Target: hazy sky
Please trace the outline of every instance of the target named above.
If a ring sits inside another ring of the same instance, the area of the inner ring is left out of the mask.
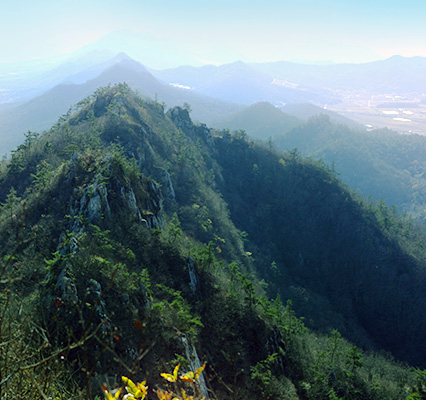
[[[89,43],[94,42],[113,31],[125,29],[143,35],[145,46],[151,43],[165,52],[169,49],[186,53],[190,63],[225,63],[240,59],[244,61],[309,60],[328,60],[336,62],[363,62],[386,58],[396,54],[405,56],[426,55],[426,2],[410,0],[401,1],[349,0],[265,0],[261,1],[205,0],[148,0],[17,0],[11,1],[1,0],[0,47],[0,62],[11,62],[70,53]],[[162,68],[179,64],[171,50],[153,67]]]

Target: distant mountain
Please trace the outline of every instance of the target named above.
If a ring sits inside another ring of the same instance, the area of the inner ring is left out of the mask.
[[[304,85],[315,88],[324,88],[348,90],[360,90],[377,91],[381,93],[390,93],[394,91],[401,93],[415,92],[420,93],[426,93],[426,57],[414,57],[410,58],[399,56],[394,56],[385,60],[359,64],[308,65],[285,62],[262,63],[250,64],[252,68],[261,73],[272,76],[277,79],[284,79],[295,84]]]
[[[267,101],[275,105],[283,105],[299,103],[308,103],[317,105],[322,107],[328,105],[331,109],[334,104],[338,104],[356,93],[367,98],[374,94],[388,94],[395,93],[412,98],[413,94],[421,95],[426,92],[426,58],[422,57],[407,58],[399,56],[395,56],[385,60],[361,64],[308,65],[283,61],[270,63],[257,63],[247,64],[240,61],[219,66],[210,65],[201,67],[193,67],[187,66],[159,71],[151,71],[156,77],[170,83],[178,84],[190,87],[194,91],[223,99],[234,101],[248,105],[260,101]]]
[[[95,78],[81,84],[62,84],[35,98],[9,109],[0,111],[0,154],[8,151],[23,141],[24,133],[28,131],[41,131],[46,129],[56,121],[60,115],[65,114],[71,106],[92,93],[99,87],[120,82],[126,82],[140,93],[143,97],[152,99],[156,98],[170,106],[181,105],[188,102],[192,109],[192,115],[195,120],[201,120],[209,122],[226,116],[241,109],[239,105],[210,98],[207,96],[183,89],[174,87],[161,82],[154,78],[143,65],[122,54],[108,61],[90,68],[68,78],[77,82],[101,70],[103,66],[108,67]]]
[[[18,64],[12,63],[2,65],[0,69],[0,85],[2,89],[0,92],[0,107],[4,109],[15,106],[17,102],[22,102],[31,98],[42,94],[57,85],[63,83],[83,83],[95,77],[108,67],[118,62],[127,56],[123,54],[115,54],[105,50],[102,51],[98,50],[74,56],[43,60],[36,61],[34,60]]]
[[[132,58],[153,68],[161,69],[168,65],[202,65],[197,59],[198,55],[189,52],[187,48],[179,43],[173,41],[172,38],[163,39],[144,33],[137,33],[133,31],[125,29],[121,29],[112,32],[92,43],[86,45],[73,54],[77,57],[93,51],[103,51],[107,50],[113,54],[123,52],[127,54]]]
[[[20,143],[23,132],[29,129],[36,130],[44,129],[51,125],[59,115],[65,113],[70,105],[94,90],[94,86],[126,80],[133,80],[133,85],[145,96],[159,99],[169,105],[188,103],[192,106],[194,119],[211,123],[242,109],[236,103],[249,105],[259,102],[269,102],[274,105],[285,106],[284,112],[300,117],[316,115],[320,112],[312,104],[323,107],[327,104],[330,108],[355,90],[368,96],[371,91],[378,93],[393,91],[397,93],[426,93],[426,78],[423,72],[426,68],[426,58],[419,57],[407,58],[396,56],[386,60],[362,64],[307,65],[285,62],[247,64],[240,61],[220,66],[182,67],[160,71],[143,69],[140,64],[131,71],[132,59],[123,53],[113,55],[122,38],[136,52],[138,42],[133,35],[123,31],[106,38],[100,42],[84,48],[68,58],[25,63],[20,70],[17,65],[3,65],[0,69],[0,137],[2,141],[0,153]],[[335,121],[358,129],[355,123],[322,109],[321,113],[329,115]],[[147,51],[146,64],[150,65],[152,58]],[[138,57],[142,57],[144,46],[140,45]],[[154,81],[150,73],[165,83]],[[113,70],[116,65],[122,65],[121,71]],[[306,103],[302,108],[293,104]],[[48,110],[43,105],[50,105]],[[78,88],[72,85],[83,85]],[[107,70],[113,68],[104,75]]]
[[[272,75],[259,70],[243,62],[240,61],[220,66],[211,65],[200,67],[193,67],[187,66],[159,71],[151,71],[156,77],[170,83],[180,84],[189,87],[194,91],[226,100],[247,104],[261,101],[265,101],[275,104],[309,102],[321,103],[326,104],[334,96],[325,89],[321,91],[303,86],[293,85],[286,82],[274,79]]]
[[[101,50],[89,52],[77,57],[71,57],[64,63],[54,69],[49,71],[44,74],[44,79],[48,80],[50,83],[61,84],[71,83],[78,84],[87,82],[87,81],[96,77],[106,69],[122,61],[131,59],[128,55],[122,52],[116,54],[106,50],[100,51]]]
[[[61,83],[82,83],[97,76],[103,71],[114,56],[124,53],[141,62],[155,68],[160,68],[174,60],[175,65],[192,64],[200,65],[195,55],[188,54],[187,50],[170,41],[158,39],[145,34],[140,34],[126,30],[117,30],[92,43],[88,44],[71,54],[54,57],[10,63],[0,63],[0,109],[5,108],[17,101],[24,101],[41,94]]]
[[[263,139],[267,139],[272,136],[280,135],[302,123],[302,121],[295,117],[284,113],[278,108],[266,102],[259,102],[261,103],[256,103],[220,121],[214,122],[212,126],[219,129],[230,129],[231,131],[243,129],[253,138]]]
[[[315,104],[301,103],[299,104],[287,104],[281,107],[281,110],[285,113],[304,120],[308,120],[309,118],[323,114],[328,116],[330,120],[336,123],[343,124],[353,129],[365,129],[363,125],[340,114],[336,112],[313,105]]]

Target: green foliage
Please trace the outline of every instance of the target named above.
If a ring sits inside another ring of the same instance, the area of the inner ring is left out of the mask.
[[[291,342],[295,336],[306,332],[306,328],[303,323],[303,319],[297,318],[295,312],[292,308],[292,302],[289,298],[285,307],[284,312],[279,314],[278,321],[278,325],[284,333],[284,336],[287,342]]]
[[[243,141],[247,140],[247,134],[245,130],[241,129],[237,131],[235,131],[233,138],[238,141]]]
[[[220,265],[217,261],[215,254],[215,244],[211,241],[200,248],[192,248],[191,255],[198,264],[200,268],[208,271],[210,270],[214,270]]]
[[[148,292],[149,293],[151,293],[151,284],[152,286],[151,280],[149,276],[149,271],[147,270],[149,269],[143,268],[139,274],[139,278]]]
[[[263,398],[274,398],[270,396],[273,392],[270,390],[273,379],[273,375],[271,370],[278,355],[276,354],[270,354],[266,359],[259,362],[254,366],[250,367],[251,375],[251,379],[252,379],[256,389],[256,391],[259,391]]]
[[[208,210],[206,206],[201,206],[197,204],[193,204],[193,206],[192,206],[196,213],[196,219],[197,221],[200,225],[202,229],[206,232],[212,229],[212,221],[208,216]]]
[[[362,355],[359,350],[356,346],[353,346],[347,355],[346,366],[351,370],[347,373],[349,377],[353,377],[355,374],[356,370],[363,366]]]
[[[422,370],[418,368],[417,367],[414,371],[414,384],[410,389],[411,393],[407,396],[406,400],[412,400],[423,399],[425,398],[426,390],[426,370]]]
[[[407,211],[423,222],[424,217],[423,208],[424,169],[425,165],[421,160],[426,147],[426,139],[420,135],[402,136],[396,132],[388,130],[379,130],[368,132],[357,129],[351,129],[344,125],[334,123],[325,115],[315,117],[284,134],[280,132],[274,139],[277,148],[283,151],[296,147],[300,150],[303,155],[324,160],[326,164],[334,166],[343,181],[366,197],[370,196],[377,201],[383,200],[389,205],[395,205],[399,211]]]
[[[21,198],[17,196],[17,194],[16,190],[12,187],[10,190],[9,194],[6,196],[6,200],[5,203],[1,204],[1,210],[11,210],[20,202]]]
[[[191,107],[186,101],[183,105],[183,109],[187,111],[189,113],[193,112],[192,111]]]
[[[46,268],[47,272],[53,272],[55,268],[57,273],[57,266],[61,264],[64,259],[65,258],[61,255],[60,251],[57,251],[52,254],[53,258],[49,260],[45,259]]]
[[[157,296],[163,300],[155,303],[154,305],[164,319],[166,324],[191,337],[195,337],[203,326],[199,316],[193,315],[189,303],[182,297],[181,292],[158,283],[155,288],[159,291]]]
[[[355,331],[365,338],[365,344],[372,337],[400,356],[407,357],[407,353],[399,353],[403,342],[405,348],[410,348],[411,356],[422,362],[418,356],[419,349],[424,347],[416,331],[424,329],[405,318],[406,300],[410,303],[410,310],[423,320],[422,313],[417,300],[425,296],[412,284],[423,276],[421,265],[425,262],[424,251],[414,249],[414,243],[422,243],[421,236],[412,224],[408,224],[391,210],[382,209],[377,216],[343,185],[331,171],[326,170],[322,164],[292,152],[282,155],[248,142],[217,139],[218,158],[225,184],[223,192],[235,224],[249,235],[251,249],[262,249],[254,256],[262,277],[270,286],[271,293],[280,293],[283,298],[291,298],[298,314],[305,317],[308,325],[325,331],[334,326],[344,331],[353,340],[360,340]],[[405,328],[397,333],[392,327],[390,321],[403,318]],[[279,266],[279,275],[269,267],[274,260]],[[398,290],[401,278],[408,284],[402,292]],[[254,163],[261,172],[252,174]],[[385,317],[378,322],[377,313]],[[363,328],[358,330],[360,320]],[[380,326],[384,320],[387,327]]]
[[[168,226],[168,227],[167,231],[170,236],[172,240],[172,242],[176,242],[182,235],[181,223],[180,222],[177,213],[174,213],[172,218]]]
[[[38,191],[43,189],[47,186],[48,181],[52,175],[52,171],[51,167],[47,161],[46,160],[42,160],[40,164],[36,166],[36,173],[30,175],[33,177],[33,181],[34,189]]]
[[[296,150],[283,154],[250,142],[246,132],[215,132],[191,123],[188,113],[180,112],[181,124],[160,104],[143,101],[124,84],[102,88],[76,106],[76,112],[64,115],[50,131],[39,137],[33,135],[15,152],[0,181],[2,255],[19,279],[8,279],[8,287],[1,286],[1,310],[10,326],[2,331],[0,367],[3,378],[16,371],[13,357],[21,357],[15,365],[30,367],[40,361],[49,368],[28,368],[32,374],[18,374],[8,393],[15,393],[20,379],[28,397],[31,390],[40,397],[67,398],[77,384],[87,398],[93,398],[95,376],[125,373],[141,382],[145,375],[154,381],[172,358],[179,364],[186,350],[182,337],[190,338],[200,357],[208,358],[213,377],[208,385],[222,398],[388,399],[416,396],[424,389],[406,367],[379,356],[370,356],[342,338],[351,335],[365,345],[374,341],[390,349],[401,346],[407,354],[425,354],[420,333],[424,330],[422,271],[425,260],[421,236],[382,203],[367,206],[351,194],[324,163],[306,159]],[[27,202],[25,241],[14,254],[12,244],[20,231],[18,203]],[[343,335],[334,330],[328,339],[307,329],[307,325],[328,331],[337,324]],[[195,264],[196,291],[189,284],[189,255]]]

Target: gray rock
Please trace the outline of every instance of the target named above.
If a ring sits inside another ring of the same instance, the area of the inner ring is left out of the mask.
[[[56,283],[56,287],[60,292],[60,296],[62,300],[66,305],[71,306],[76,305],[78,300],[77,289],[73,279],[68,275],[68,269],[64,268],[59,275]]]

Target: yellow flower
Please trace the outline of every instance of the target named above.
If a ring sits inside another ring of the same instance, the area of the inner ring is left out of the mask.
[[[180,365],[179,363],[175,368],[173,374],[163,373],[161,373],[161,376],[168,381],[174,383],[172,382],[176,382],[178,378],[177,376]]]
[[[171,400],[172,396],[172,393],[166,392],[164,392],[159,389],[157,389],[157,395],[160,400]],[[176,397],[172,399],[175,400],[180,400],[180,399]]]
[[[198,380],[201,374],[205,368],[206,364],[205,362],[201,367],[200,367],[194,372],[191,371],[181,376],[180,379],[183,381],[188,381],[193,383],[197,380]]]
[[[148,386],[146,386],[146,381],[136,384],[128,378],[124,376],[122,376],[123,383],[126,385],[126,389],[131,396],[133,396],[133,398],[138,399],[144,400],[147,395],[148,390]]]
[[[120,387],[117,391],[116,390],[114,394],[108,391],[105,385],[103,385],[102,388],[103,391],[105,396],[106,400],[115,400],[119,399],[120,394],[122,389]]]

